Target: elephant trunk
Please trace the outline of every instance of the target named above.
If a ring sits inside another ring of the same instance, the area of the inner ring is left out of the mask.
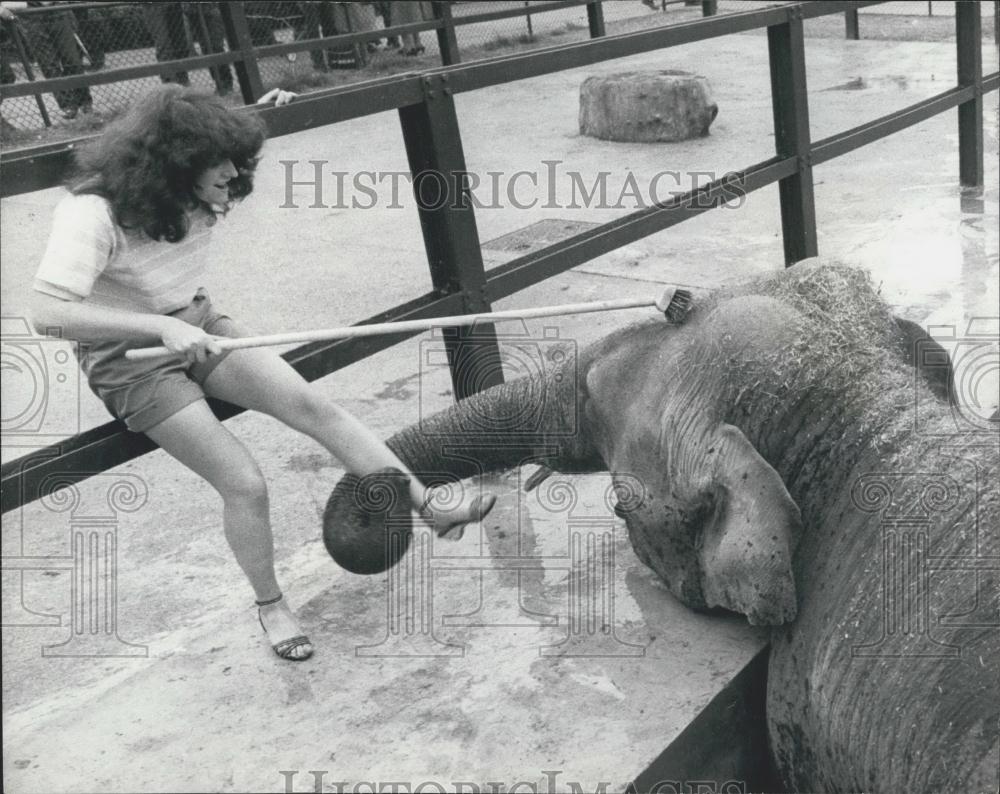
[[[581,429],[582,403],[580,383],[575,376],[558,371],[543,378],[524,377],[495,387],[470,397],[395,434],[387,442],[388,447],[423,481],[437,476],[458,479],[511,468],[527,461],[544,464],[565,471],[596,471],[603,467],[600,457]]]
[[[508,468],[529,460],[572,471],[596,470],[603,465],[577,424],[581,403],[578,379],[558,370],[545,378],[522,378],[475,395],[392,436],[386,443],[414,475],[428,486]],[[387,468],[362,478],[347,473],[333,490],[323,515],[324,541],[329,554],[344,568],[358,574],[377,574],[394,566],[405,552],[411,540],[410,501],[407,478],[395,468]]]

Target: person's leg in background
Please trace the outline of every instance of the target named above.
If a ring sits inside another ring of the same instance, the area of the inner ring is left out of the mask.
[[[375,2],[373,4],[376,14],[382,18],[383,28],[389,28],[393,24],[392,17],[392,2]],[[385,45],[389,48],[398,48],[401,46],[398,36],[387,36]]]
[[[12,28],[13,23],[3,20],[0,24],[0,84],[10,84],[16,82],[17,76],[10,63],[10,52],[14,48],[13,37],[16,33]],[[17,128],[6,120],[0,111],[0,134],[5,136],[16,132]]]
[[[335,2],[333,6],[334,22],[338,31],[342,33],[354,33],[371,31],[375,29],[375,15],[369,3]],[[357,64],[362,67],[367,61],[367,54],[375,51],[378,47],[373,40],[363,43],[357,43],[352,47]]]
[[[315,0],[302,0],[299,5],[303,20],[303,39],[315,39],[320,37],[321,19],[321,10],[320,3]],[[311,49],[310,55],[314,69],[318,71],[329,71],[325,59],[325,55],[323,49]]]
[[[428,18],[424,3],[413,0],[399,0],[392,5],[392,18],[394,24],[399,25],[423,21]],[[424,51],[419,32],[413,33],[401,34],[402,46],[401,53],[408,56],[420,55]]]
[[[84,74],[81,54],[76,37],[75,19],[70,11],[61,11],[52,14],[50,21],[50,38],[56,52],[62,76],[75,76]],[[89,88],[84,86],[67,90],[68,108],[89,112],[92,108],[93,102]]]
[[[0,24],[0,84],[6,85],[16,82],[17,77],[11,65],[10,53],[14,51],[15,46],[13,40],[14,32],[12,28],[12,23],[4,22]]]
[[[29,17],[25,16],[21,24],[28,50],[45,78],[50,79],[62,76],[62,68],[56,47],[51,39],[51,25],[47,14],[40,14]],[[53,95],[64,117],[73,119],[77,114],[77,109],[73,103],[73,95],[66,91],[54,91]]]
[[[99,70],[104,68],[106,59],[105,52],[104,30],[100,17],[96,14],[91,14],[92,9],[78,9],[74,8],[72,12],[74,16],[78,33],[89,55],[90,69]]]
[[[192,3],[185,3],[185,12],[190,29],[200,48],[202,54],[225,52],[225,34],[220,11],[215,3]],[[228,63],[209,68],[218,95],[229,95],[233,89],[233,75]]]
[[[338,13],[338,6],[342,4],[328,0],[320,0],[317,4],[324,37],[348,33],[348,19],[342,14]],[[349,47],[339,50],[331,48],[326,50],[327,62],[331,68],[353,68],[357,63],[353,47]]]
[[[155,42],[156,60],[160,62],[189,57],[191,53],[184,25],[183,11],[180,3],[149,2],[141,4],[147,29]],[[160,74],[161,81],[165,83],[175,82],[185,86],[189,85],[189,78],[186,71]]]

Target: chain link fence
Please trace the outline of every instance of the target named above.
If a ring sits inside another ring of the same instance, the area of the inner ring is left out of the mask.
[[[81,3],[15,8],[15,19],[4,21],[1,44],[4,85],[133,67],[198,54],[223,51],[225,37],[216,3]],[[5,99],[2,106],[4,122],[24,131],[72,120],[84,114],[95,113],[106,120],[161,80],[150,77]],[[226,65],[209,71],[178,72],[161,76],[164,82],[177,82],[225,94],[233,91],[232,69]]]

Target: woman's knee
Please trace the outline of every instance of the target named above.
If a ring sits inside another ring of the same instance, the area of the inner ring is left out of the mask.
[[[237,499],[247,501],[257,501],[266,502],[268,498],[267,483],[259,467],[253,461],[234,466],[228,470],[221,482],[215,484],[224,499]]]
[[[289,406],[291,423],[300,428],[306,430],[342,421],[347,417],[346,412],[335,403],[324,396],[314,387],[310,385],[303,388]]]

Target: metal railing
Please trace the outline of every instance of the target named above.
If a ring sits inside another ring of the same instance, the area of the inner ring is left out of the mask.
[[[309,70],[292,66],[298,56],[307,54],[315,71],[325,72],[337,69],[391,68],[393,46],[413,56],[425,51],[418,41],[421,33],[434,32],[438,42],[428,56],[447,66],[461,62],[463,50],[473,55],[536,40],[537,18],[574,7],[585,9],[590,37],[605,35],[601,0],[556,0],[465,3],[429,2],[418,4],[417,19],[399,24],[400,10],[392,11],[392,3],[288,2],[284,0],[242,0],[238,2],[79,2],[14,10],[14,23],[6,22],[0,30],[1,71],[0,98],[9,99],[6,121],[29,129],[52,126],[57,107],[69,120],[93,108],[112,113],[125,107],[146,89],[141,81],[153,79],[191,84],[227,95],[238,88],[243,102],[250,105],[268,87],[309,79]],[[717,14],[717,0],[646,0],[647,7],[698,6],[705,17]],[[845,10],[846,37],[859,39],[857,9]],[[384,25],[379,27],[373,6],[377,6]],[[509,19],[512,25],[496,26]]]
[[[956,3],[957,82],[952,88],[898,111],[818,141],[810,140],[803,21],[877,3],[821,0],[701,19],[681,24],[390,77],[306,94],[283,108],[246,109],[260,114],[273,137],[397,109],[415,190],[434,290],[366,319],[361,324],[489,311],[493,302],[613,250],[665,229],[726,202],[734,185],[731,175],[653,206],[596,227],[486,271],[483,263],[475,215],[461,179],[446,180],[447,199],[430,206],[421,202],[420,174],[431,172],[459,175],[466,171],[455,94],[627,56],[766,27],[776,148],[775,156],[737,172],[738,187],[745,193],[778,184],[785,259],[787,265],[818,254],[813,188],[813,167],[953,108],[958,108],[959,175],[962,185],[983,184],[983,93],[1000,88],[1000,72],[982,76],[980,12],[977,3]],[[130,433],[116,420],[2,466],[2,511],[9,511],[40,497],[43,483],[60,474],[59,483],[82,480],[155,449],[148,437]],[[456,398],[468,397],[471,385],[484,389],[502,379],[498,344],[491,326],[470,332],[454,328],[445,335]],[[0,191],[6,196],[59,185],[77,141],[16,151],[0,156]],[[286,353],[285,358],[308,380],[320,378],[413,336],[404,334],[308,344]],[[222,420],[243,412],[238,407],[213,400],[212,406]]]

